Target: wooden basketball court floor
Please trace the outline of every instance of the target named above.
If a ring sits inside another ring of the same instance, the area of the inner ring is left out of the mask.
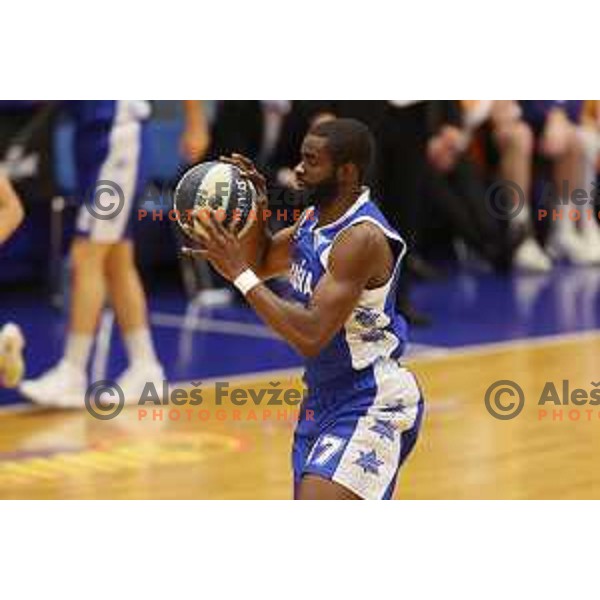
[[[569,380],[570,389],[581,388],[590,392],[600,381],[600,332],[587,332],[455,350],[408,361],[421,381],[428,402],[422,434],[414,452],[402,472],[395,496],[400,499],[511,499],[600,498],[600,435],[600,406],[537,405],[546,381],[553,381],[561,394],[563,380]],[[270,418],[263,419],[262,409],[246,406],[235,412],[230,402],[216,407],[208,386],[204,387],[202,407],[188,407],[192,413],[169,417],[166,406],[161,421],[141,417],[138,407],[127,407],[115,420],[97,421],[85,411],[37,411],[18,409],[0,414],[0,498],[25,499],[289,499],[291,495],[290,449],[293,424],[274,408]],[[524,410],[512,420],[499,420],[491,416],[483,402],[487,388],[498,380],[515,380],[526,396]],[[246,384],[265,388],[276,374]],[[298,379],[286,374],[282,386],[298,386]]]

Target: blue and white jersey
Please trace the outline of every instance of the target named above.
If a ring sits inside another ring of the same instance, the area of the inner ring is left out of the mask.
[[[317,357],[307,359],[305,378],[309,387],[317,387],[338,378],[348,379],[357,373],[372,368],[377,361],[386,358],[397,358],[403,353],[407,338],[407,324],[395,308],[396,288],[402,260],[407,247],[399,234],[391,227],[385,217],[371,198],[367,188],[342,217],[327,225],[318,228],[318,209],[311,207],[303,213],[294,236],[290,281],[293,299],[307,306],[319,281],[327,271],[329,254],[338,235],[348,228],[362,222],[369,222],[380,228],[390,242],[395,258],[395,265],[392,275],[386,284],[378,288],[363,291],[355,308],[343,327]]]

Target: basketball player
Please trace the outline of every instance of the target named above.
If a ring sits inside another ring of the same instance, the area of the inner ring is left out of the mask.
[[[151,111],[147,101],[76,101],[68,104],[75,123],[75,157],[79,198],[82,202],[77,223],[77,236],[71,248],[73,270],[69,330],[63,357],[54,367],[37,379],[23,382],[20,389],[23,394],[35,402],[49,406],[83,408],[87,383],[87,368],[99,319],[106,297],[110,297],[127,350],[129,366],[116,381],[127,400],[138,400],[147,381],[161,386],[165,375],[156,355],[148,324],[146,300],[141,280],[135,262],[134,249],[130,234],[135,199],[144,190],[147,174],[147,120]],[[205,124],[200,101],[186,101],[186,128],[182,141],[182,150],[188,160],[198,159],[208,144],[207,136],[202,136]],[[113,213],[102,213],[103,208],[117,206]],[[99,195],[99,189],[105,189],[108,196]]]
[[[292,458],[296,499],[391,499],[398,471],[414,446],[422,418],[423,402],[415,377],[398,362],[406,344],[406,323],[395,310],[395,290],[406,246],[402,238],[394,231],[362,185],[373,154],[373,140],[366,125],[351,119],[336,119],[315,125],[302,142],[300,164],[294,169],[299,188],[308,193],[312,203],[296,224],[271,237],[259,219],[244,240],[239,240],[214,218],[208,223],[201,252],[224,277],[233,282],[264,321],[305,357],[308,392],[295,434]],[[262,208],[266,201],[265,181],[247,158],[234,154],[228,161],[240,167],[260,192]],[[288,273],[294,300],[283,300],[263,283],[264,279]]]
[[[0,330],[0,385],[7,387],[15,387],[22,378],[24,371],[24,362],[22,354],[25,343],[23,336],[18,326],[13,323],[7,323]],[[22,221],[24,216],[23,209],[18,197],[7,178],[0,173],[0,244],[4,243],[18,227]]]

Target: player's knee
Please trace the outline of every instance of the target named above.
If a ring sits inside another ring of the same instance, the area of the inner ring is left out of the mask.
[[[534,137],[532,131],[526,123],[521,121],[516,123],[511,127],[510,134],[510,143],[520,154],[529,156],[532,154],[534,145]]]
[[[130,272],[136,269],[136,266],[133,245],[130,241],[124,241],[113,245],[110,251],[108,266],[109,275],[125,272]]]
[[[84,238],[79,238],[74,241],[71,250],[72,267],[77,271],[89,271],[103,269],[105,263],[110,249],[109,245],[99,244]]]

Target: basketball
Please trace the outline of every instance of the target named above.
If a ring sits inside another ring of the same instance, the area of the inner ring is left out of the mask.
[[[210,217],[210,213],[214,212],[217,219],[227,228],[235,221],[234,231],[238,234],[242,232],[248,223],[256,198],[256,192],[252,183],[243,176],[238,167],[221,161],[211,161],[199,164],[191,168],[182,176],[175,189],[173,202],[179,224],[187,235],[197,240],[202,238],[203,223]]]

